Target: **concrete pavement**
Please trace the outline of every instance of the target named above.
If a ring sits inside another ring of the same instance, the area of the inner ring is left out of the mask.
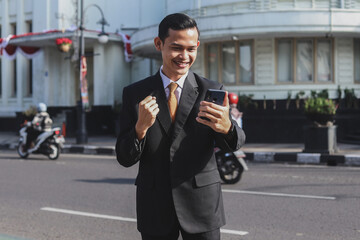
[[[360,166],[360,145],[355,145],[339,143],[338,144],[339,151],[335,154],[303,153],[304,144],[295,143],[283,144],[253,143],[248,143],[243,146],[241,150],[245,152],[247,161],[262,162],[266,162],[270,163],[275,162],[282,162],[310,164],[324,164],[335,165],[339,164],[343,165]],[[65,140],[66,140],[63,152],[68,153],[101,154],[108,155],[115,155],[115,150],[116,136],[92,136],[88,138],[88,145],[76,144],[76,139],[66,137]],[[0,149],[16,149],[18,138],[17,133],[9,132],[0,132]]]

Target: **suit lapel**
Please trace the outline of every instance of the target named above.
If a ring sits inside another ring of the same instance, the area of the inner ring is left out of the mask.
[[[174,128],[172,136],[172,140],[174,140],[182,129],[195,103],[198,96],[198,90],[197,88],[198,86],[193,73],[189,71],[189,73],[185,81],[180,100],[174,124]]]
[[[167,99],[165,93],[161,77],[159,72],[157,72],[157,73],[154,77],[154,82],[153,80],[154,86],[154,91],[153,89],[152,95],[156,97],[156,100],[159,106],[160,111],[159,112],[157,116],[157,118],[166,133],[170,136],[171,120],[171,119],[167,103]]]

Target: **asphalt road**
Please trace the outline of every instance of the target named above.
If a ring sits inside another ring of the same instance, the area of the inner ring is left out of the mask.
[[[136,175],[137,167],[125,169],[118,164],[114,157],[106,156],[64,154],[56,161],[50,161],[45,157],[32,154],[28,160],[20,160],[14,151],[0,151],[0,239],[25,240],[73,239],[80,240],[136,240],[140,238],[136,229],[135,196],[134,180]],[[222,229],[222,240],[242,239],[247,240],[290,240],[294,239],[313,240],[360,240],[360,168],[275,164],[249,164],[250,171],[244,173],[242,181],[234,185],[223,185],[223,193],[227,219],[227,224]]]

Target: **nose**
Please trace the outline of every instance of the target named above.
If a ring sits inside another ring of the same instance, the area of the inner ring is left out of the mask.
[[[184,50],[180,53],[179,57],[183,59],[187,59],[189,55],[189,54],[187,50]]]

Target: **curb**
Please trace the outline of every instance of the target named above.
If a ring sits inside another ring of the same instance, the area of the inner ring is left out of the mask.
[[[107,155],[111,155],[115,156],[115,147],[101,147],[89,145],[85,145],[81,146],[77,145],[64,145],[64,147],[62,150],[63,153],[71,153],[88,154],[92,154]]]
[[[101,147],[89,145],[64,145],[64,147],[61,152],[64,153],[69,153],[88,154],[92,154],[107,155],[111,155],[115,156],[115,147]],[[3,144],[0,144],[0,150],[16,150],[17,144],[18,143],[7,143]]]
[[[309,164],[326,164],[330,166],[342,165],[349,166],[360,166],[360,155],[350,154],[339,155],[335,155],[316,153],[288,152],[244,152],[246,156],[246,160],[253,162],[260,163],[286,163]],[[62,153],[90,154],[99,155],[105,155],[116,156],[115,147],[101,147],[89,145],[77,145],[65,144],[63,150],[62,148]],[[0,144],[0,150],[4,150],[9,149],[13,150],[16,149],[17,143],[6,143],[4,144]]]
[[[4,144],[0,144],[0,150],[7,150],[12,149],[10,150],[15,150],[17,146],[17,143],[2,143]]]
[[[279,153],[275,152],[245,152],[246,156],[246,160],[261,163],[270,163],[281,162],[286,163],[284,162],[303,164],[326,164],[330,166],[342,165],[351,166],[360,166],[360,155],[347,154],[343,155],[335,155],[316,153],[307,153],[293,152],[289,153],[283,152]]]

